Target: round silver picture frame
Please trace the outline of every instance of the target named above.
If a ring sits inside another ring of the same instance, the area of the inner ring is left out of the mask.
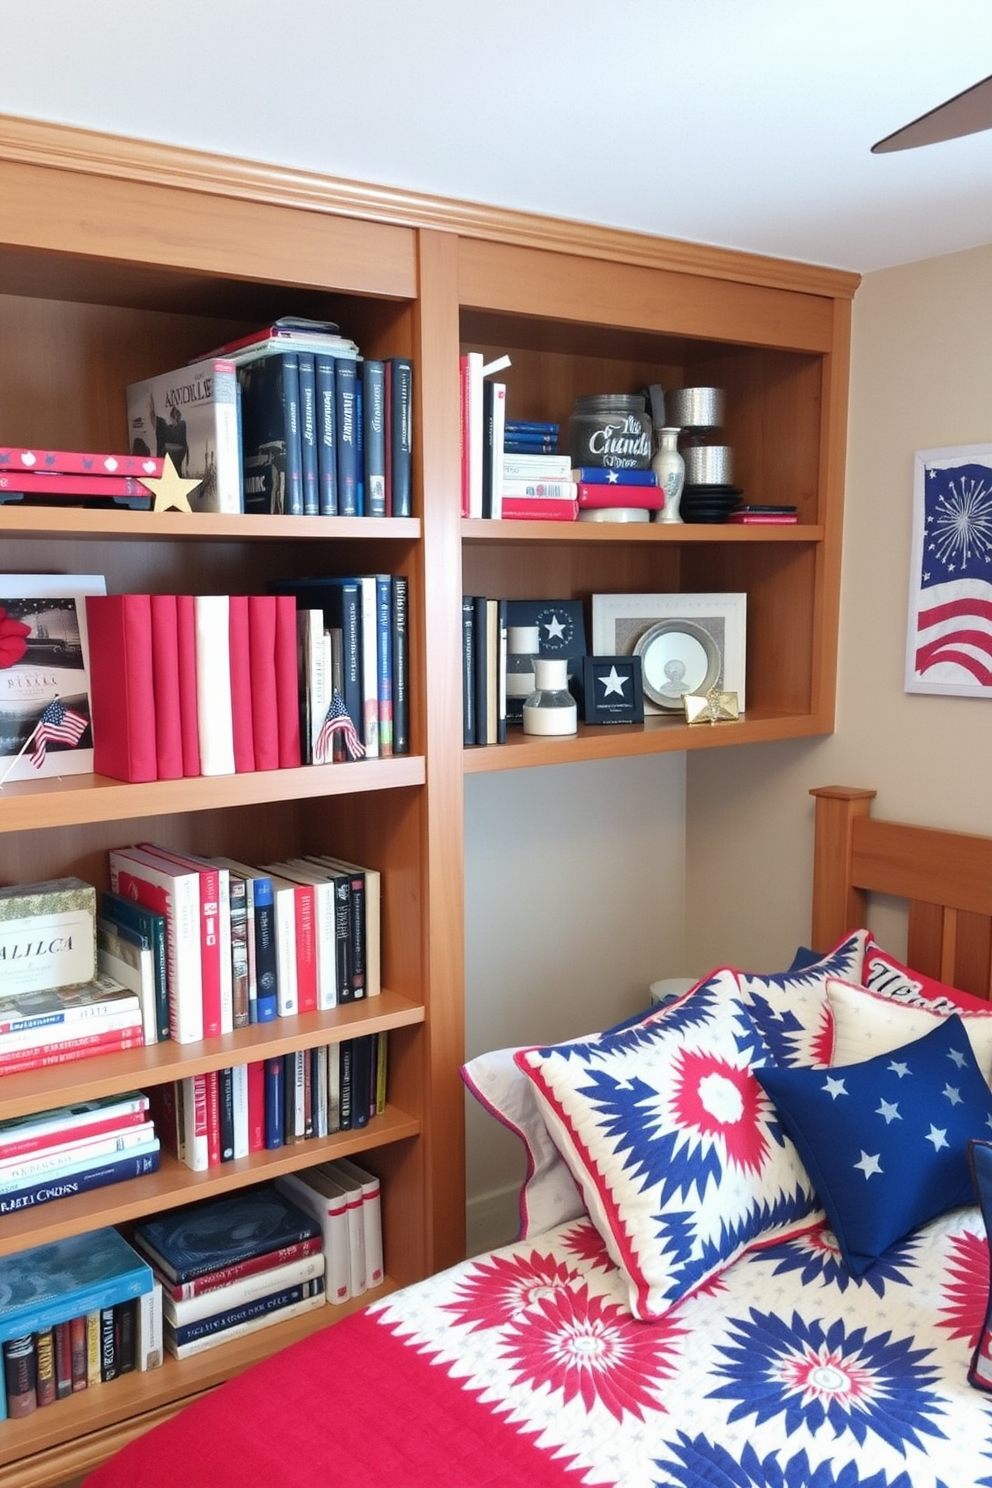
[[[639,637],[633,652],[641,657],[644,695],[657,706],[667,711],[682,713],[684,694],[704,692],[717,683],[720,673],[721,660],[718,646],[708,631],[688,620],[674,618],[655,622]]]

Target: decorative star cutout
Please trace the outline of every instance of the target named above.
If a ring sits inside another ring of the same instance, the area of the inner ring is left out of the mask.
[[[895,1119],[902,1119],[898,1109],[897,1104],[888,1102],[883,1098],[880,1105],[876,1112],[884,1118],[888,1125]]]
[[[828,1076],[824,1082],[823,1089],[831,1095],[832,1099],[836,1100],[839,1095],[846,1095],[847,1093],[843,1079]]]
[[[171,456],[165,456],[162,476],[157,478],[142,476],[142,482],[153,494],[155,499],[153,508],[155,512],[173,509],[190,512],[189,494],[202,484],[202,479],[181,478]]]
[[[963,1102],[958,1089],[946,1084],[942,1093],[949,1101],[954,1106]]]
[[[909,1066],[903,1062],[893,1060],[887,1067],[890,1071],[897,1075],[900,1079],[909,1074]]]
[[[938,1129],[931,1125],[930,1131],[924,1139],[932,1143],[935,1151],[948,1147],[946,1136],[946,1129]]]
[[[688,724],[705,723],[715,724],[724,721],[736,721],[739,717],[738,696],[736,692],[724,692],[713,686],[705,695],[689,693],[683,695],[683,704],[686,720]]]
[[[863,1171],[866,1180],[875,1174],[881,1174],[882,1170],[879,1161],[880,1154],[870,1155],[861,1150],[861,1160],[853,1165],[854,1167]]]
[[[561,640],[565,632],[565,626],[562,621],[553,615],[550,620],[545,623],[549,640]]]
[[[604,686],[604,699],[613,694],[623,698],[624,694],[623,690],[630,678],[622,677],[618,672],[614,663],[609,674],[597,678]]]

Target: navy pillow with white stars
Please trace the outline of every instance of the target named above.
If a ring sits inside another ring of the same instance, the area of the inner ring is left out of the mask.
[[[824,1069],[763,1066],[754,1070],[797,1148],[851,1272],[860,1276],[887,1248],[930,1219],[974,1201],[967,1154],[969,1138],[992,1136],[992,1093],[980,1070],[959,1016],[952,1015],[919,1040],[859,1064]]]

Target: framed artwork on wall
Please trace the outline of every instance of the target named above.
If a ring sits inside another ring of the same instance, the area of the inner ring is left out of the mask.
[[[592,599],[592,644],[595,655],[638,655],[641,660],[645,712],[684,718],[683,696],[692,693],[704,693],[713,688],[737,693],[739,711],[745,708],[745,643],[746,595],[742,593],[676,594],[593,594]]]
[[[904,691],[971,697],[992,697],[992,448],[992,444],[919,451],[915,454],[912,547]]]

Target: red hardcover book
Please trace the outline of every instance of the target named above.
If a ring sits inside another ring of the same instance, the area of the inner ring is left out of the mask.
[[[577,520],[579,509],[578,501],[558,498],[513,498],[504,496],[502,502],[502,518],[512,520],[539,520],[572,521]]]
[[[276,686],[276,595],[250,595],[248,600],[250,673],[255,770],[271,770],[279,767],[279,743]]]
[[[323,1244],[323,1237],[318,1235],[285,1247],[221,1267],[189,1281],[173,1285],[163,1279],[163,1295],[177,1302],[187,1300],[216,1290],[242,1278],[263,1273],[278,1267],[319,1253]]]
[[[81,1036],[55,1046],[47,1045],[31,1050],[17,1050],[8,1055],[0,1055],[0,1076],[26,1072],[131,1048],[142,1047],[144,1042],[142,1028],[138,1024],[132,1028],[123,1028],[99,1034]]]
[[[584,482],[575,482],[575,497],[580,508],[633,507],[659,510],[665,506],[665,493],[659,486],[593,484]]]
[[[102,1117],[94,1110],[94,1120],[32,1132],[30,1122],[24,1128],[14,1126],[8,1136],[0,1140],[0,1159],[7,1160],[45,1151],[52,1147],[60,1146],[67,1140],[90,1139],[144,1124],[147,1118],[148,1098],[140,1095],[132,1103],[133,1108]]]
[[[16,470],[27,472],[57,472],[61,474],[128,476],[140,480],[144,477],[159,478],[162,474],[164,460],[148,455],[113,454],[72,451],[57,451],[16,447],[0,447],[0,472],[6,473]]]
[[[727,523],[737,525],[796,525],[799,517],[794,513],[732,513],[726,519]]]
[[[280,768],[291,768],[301,765],[297,639],[296,600],[294,595],[276,595],[275,630],[275,655],[276,671],[275,682],[278,729],[278,763]]]
[[[197,698],[195,604],[193,595],[177,595],[176,599],[181,741],[184,777],[200,776],[200,764]]]
[[[27,496],[43,496],[55,500],[104,499],[109,500],[142,498],[150,503],[151,493],[141,482],[127,476],[63,474],[57,472],[29,473],[22,470],[9,471],[0,467],[0,491],[23,493]]]
[[[138,844],[143,851],[160,860],[165,867],[174,866],[178,869],[193,872],[199,876],[199,918],[201,995],[203,1014],[203,1037],[213,1037],[233,1028],[233,1019],[225,1028],[224,1005],[226,992],[229,1003],[231,986],[229,905],[224,906],[222,875],[227,872],[211,861],[193,854],[170,851],[148,841]],[[224,922],[225,911],[228,916],[226,928]]]
[[[176,779],[184,776],[181,716],[176,595],[154,593],[150,598],[152,639],[152,655],[158,779]]]
[[[232,714],[235,768],[237,773],[254,772],[255,760],[252,706],[248,595],[230,595],[229,600],[229,644]]]
[[[220,1141],[220,1118],[218,1072],[213,1069],[204,1075],[206,1098],[206,1127],[208,1167],[218,1166],[221,1160]]]
[[[144,594],[86,596],[87,627],[89,635],[91,708],[94,739],[94,772],[129,782],[145,782],[157,779],[157,749],[150,595]]]
[[[262,1151],[265,1147],[265,1060],[253,1060],[248,1065],[249,1152]]]
[[[298,883],[295,887],[297,980],[298,1012],[303,1013],[317,1011],[318,970],[317,957],[315,887],[311,884]]]

